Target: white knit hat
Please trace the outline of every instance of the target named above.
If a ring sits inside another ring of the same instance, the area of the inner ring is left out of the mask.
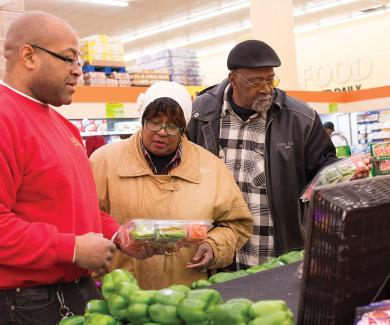
[[[140,115],[141,119],[146,107],[150,104],[150,103],[159,98],[167,97],[173,99],[179,104],[183,111],[186,122],[187,125],[191,117],[192,109],[192,102],[191,97],[185,87],[175,82],[165,81],[161,81],[156,83],[155,83],[148,88],[145,93],[140,94],[137,99],[137,105],[140,111]]]

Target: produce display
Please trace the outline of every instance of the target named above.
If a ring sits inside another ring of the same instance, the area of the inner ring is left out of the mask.
[[[259,324],[264,325],[278,324],[283,325],[294,325],[293,315],[283,300],[269,300],[254,302],[248,299],[242,298],[230,299],[224,303],[219,292],[209,288],[192,290],[184,285],[175,285],[159,290],[144,290],[140,289],[133,275],[128,271],[117,269],[107,274],[103,277],[102,293],[105,300],[92,300],[87,303],[84,316],[76,316],[67,318],[61,321],[59,325],[162,325],[255,325]]]
[[[206,221],[163,220],[162,220],[134,219],[127,224],[128,229],[131,239],[138,242],[148,242],[152,244],[152,246],[158,246],[161,244],[175,245],[180,241],[185,244],[198,243],[207,238],[207,233],[210,223]]]
[[[374,144],[370,144],[371,154],[373,158],[373,175],[383,175],[390,174],[390,143],[372,143]]]
[[[274,257],[270,258],[262,264],[253,266],[245,270],[241,270],[234,272],[219,272],[212,276],[207,280],[204,279],[196,281],[191,284],[191,289],[204,288],[216,284],[236,279],[247,275],[256,273],[267,270],[284,265],[292,263],[303,260],[304,253],[302,249],[302,251],[291,251],[282,255],[278,257]]]
[[[327,166],[320,171],[314,178],[306,188],[301,196],[301,200],[305,202],[310,200],[314,191],[315,187],[349,181],[353,177],[357,170],[364,168],[366,165],[364,161],[366,155],[362,154],[357,154],[345,159],[340,160],[332,164]]]

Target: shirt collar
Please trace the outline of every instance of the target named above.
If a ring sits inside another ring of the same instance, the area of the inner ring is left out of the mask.
[[[36,99],[21,92],[12,87],[6,83],[2,80],[0,80],[0,85],[2,85],[7,88],[16,93],[28,99],[37,103],[45,106],[49,106],[49,105],[42,102]]]
[[[180,164],[182,156],[182,146],[180,142],[179,145],[174,156],[173,156],[171,160],[166,166],[164,170],[165,174],[169,174],[169,172]],[[158,174],[157,168],[154,164],[152,159],[146,148],[143,144],[142,139],[141,140],[141,148],[147,162],[154,174]]]

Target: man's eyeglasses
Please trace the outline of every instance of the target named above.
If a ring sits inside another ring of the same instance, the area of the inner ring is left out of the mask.
[[[252,88],[256,89],[263,88],[264,84],[266,83],[269,88],[275,88],[279,85],[280,81],[280,79],[278,79],[275,75],[274,79],[270,80],[264,80],[252,82],[248,80],[240,73],[236,71],[234,73],[238,74],[238,75],[246,81]]]
[[[144,122],[146,123],[145,124],[146,128],[150,130],[150,131],[157,132],[161,131],[163,128],[167,135],[175,136],[182,132],[182,128],[178,126],[173,124],[169,124],[165,125],[155,122],[148,120]]]
[[[31,47],[42,50],[43,51],[63,61],[69,65],[72,69],[75,69],[82,66],[83,62],[79,59],[81,58],[72,58],[65,56],[62,55],[37,45],[30,44]]]

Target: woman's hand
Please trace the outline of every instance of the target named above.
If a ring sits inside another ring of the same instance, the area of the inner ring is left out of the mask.
[[[191,269],[196,269],[205,270],[212,262],[214,258],[213,250],[210,244],[206,242],[202,242],[199,246],[194,256],[193,257],[191,262],[188,262],[186,268]]]

